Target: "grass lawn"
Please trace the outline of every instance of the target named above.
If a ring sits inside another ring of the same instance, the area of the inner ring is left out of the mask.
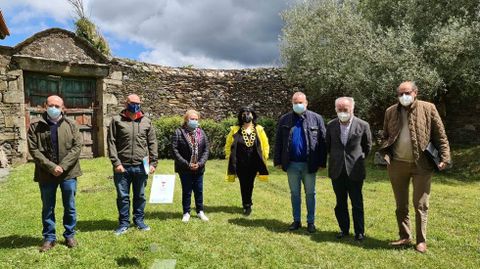
[[[174,259],[178,268],[420,268],[480,268],[480,181],[461,181],[449,175],[436,175],[433,180],[428,229],[428,253],[423,255],[416,252],[412,248],[394,249],[387,245],[390,240],[397,239],[394,200],[390,185],[384,169],[371,166],[364,187],[366,239],[363,243],[357,243],[351,238],[339,241],[334,238],[338,229],[333,211],[335,199],[330,180],[325,177],[325,170],[318,174],[317,187],[317,233],[309,234],[304,228],[297,232],[286,232],[291,220],[291,209],[286,174],[271,167],[270,182],[256,182],[253,199],[254,205],[252,215],[247,218],[242,216],[240,191],[238,183],[224,183],[225,160],[209,160],[204,185],[205,212],[211,220],[206,224],[194,216],[188,224],[181,223],[181,188],[177,178],[174,201],[171,205],[146,204],[146,223],[151,226],[152,231],[142,232],[132,229],[124,235],[117,237],[112,233],[117,224],[116,194],[111,177],[112,173],[110,162],[105,158],[80,161],[84,174],[78,181],[77,203],[78,221],[77,230],[78,248],[69,249],[61,243],[48,253],[38,253],[38,247],[41,243],[41,203],[38,185],[32,181],[33,164],[22,165],[14,169],[6,182],[0,184],[0,268],[151,268]],[[62,209],[61,200],[57,199],[57,236],[63,244]],[[162,160],[156,173],[173,173],[173,161]],[[305,221],[305,202],[301,218]]]

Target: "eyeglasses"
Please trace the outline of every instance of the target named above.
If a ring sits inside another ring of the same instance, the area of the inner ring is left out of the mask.
[[[400,97],[405,94],[406,95],[410,95],[414,92],[412,91],[408,91],[404,92],[401,92],[397,93],[397,96]]]

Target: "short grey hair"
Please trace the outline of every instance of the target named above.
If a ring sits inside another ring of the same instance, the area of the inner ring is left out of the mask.
[[[345,96],[341,97],[340,97],[335,100],[335,109],[336,109],[339,102],[343,100],[346,100],[351,104],[352,108],[352,112],[354,109],[355,105],[354,98]]]
[[[295,92],[292,96],[292,101],[295,97],[299,97],[301,96],[305,97],[305,98],[308,102],[306,95],[302,92],[299,91]]]
[[[400,87],[401,85],[405,83],[409,83],[411,86],[413,91],[418,92],[418,88],[415,82],[416,81],[412,81],[406,80],[408,81],[405,81],[401,83],[400,84],[397,88],[398,89],[396,89],[398,93],[400,89]]]

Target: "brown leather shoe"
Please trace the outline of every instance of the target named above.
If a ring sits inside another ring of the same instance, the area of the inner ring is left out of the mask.
[[[416,250],[417,251],[423,254],[424,253],[427,251],[427,246],[425,242],[420,242],[422,243],[418,243],[415,248]]]
[[[72,237],[71,238],[67,238],[65,242],[68,248],[73,248],[77,246],[78,244],[76,240]]]
[[[410,245],[411,243],[411,239],[400,239],[392,242],[390,242],[390,246],[398,247]]]
[[[45,252],[51,249],[55,246],[56,242],[54,241],[44,241],[42,245],[39,250],[39,252]]]

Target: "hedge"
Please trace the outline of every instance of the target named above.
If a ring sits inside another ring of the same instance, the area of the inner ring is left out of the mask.
[[[221,121],[217,121],[210,119],[200,119],[200,126],[205,132],[208,137],[210,145],[210,159],[221,159],[225,158],[224,152],[225,138],[229,131],[229,127],[236,124],[236,118],[228,118]],[[165,158],[169,159],[173,158],[172,151],[171,138],[176,128],[180,127],[183,123],[183,118],[179,116],[165,116],[154,120],[153,124],[155,128],[158,142],[158,148],[159,158],[165,159]],[[270,149],[271,155],[273,152],[276,127],[276,120],[269,118],[260,118],[257,123],[264,127],[269,139]]]

